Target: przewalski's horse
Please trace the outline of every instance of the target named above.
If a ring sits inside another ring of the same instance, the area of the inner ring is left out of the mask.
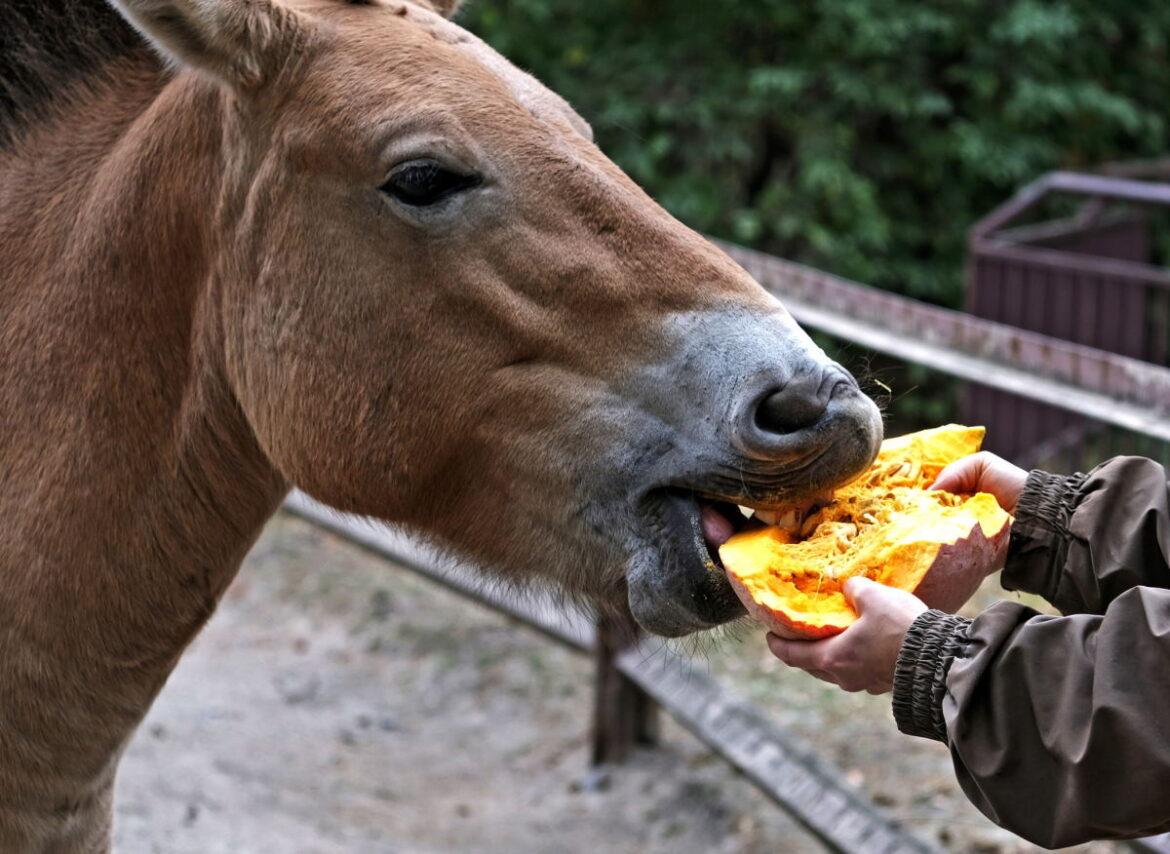
[[[454,0],[274,3],[269,0],[117,0],[124,20],[95,0],[10,0],[0,13],[0,850],[7,852],[101,851],[108,845],[111,785],[120,752],[187,644],[207,619],[261,527],[293,484],[336,507],[408,526],[506,578],[544,582],[607,607],[627,606],[649,631],[676,636],[736,618],[742,612],[708,551],[730,528],[726,502],[777,508],[847,479],[870,462],[881,431],[876,411],[849,376],[809,341],[782,307],[721,252],[660,209],[591,143],[589,126],[563,101],[445,18]]]

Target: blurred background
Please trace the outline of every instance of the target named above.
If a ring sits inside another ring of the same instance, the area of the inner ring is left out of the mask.
[[[1162,157],[1169,153],[1170,6],[1150,0],[1111,3],[962,0],[929,4],[888,0],[705,2],[687,0],[473,0],[459,21],[564,96],[592,123],[598,144],[672,213],[696,229],[855,280],[946,306],[961,308],[966,233],[972,224],[1026,183],[1053,169],[1090,169],[1110,161]]]

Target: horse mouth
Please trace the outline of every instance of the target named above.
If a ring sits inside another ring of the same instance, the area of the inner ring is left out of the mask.
[[[658,566],[653,573],[642,573],[631,579],[630,605],[635,617],[648,632],[669,637],[714,627],[744,616],[746,612],[727,580],[718,553],[719,547],[736,533],[764,526],[765,522],[757,514],[765,516],[770,524],[802,519],[825,499],[822,493],[777,511],[774,507],[738,505],[733,501],[686,489],[662,488],[649,493],[646,500]]]
[[[696,552],[697,558],[709,568],[723,570],[717,549],[735,534],[751,529],[764,527],[765,523],[755,515],[755,509],[747,506],[693,492],[668,492],[664,499],[678,504],[677,512],[670,514],[673,525],[668,534],[686,542]]]
[[[694,493],[693,498],[699,517],[699,527],[710,559],[714,566],[723,569],[718,549],[734,535],[745,531],[771,526],[777,526],[794,531],[798,531],[806,518],[832,501],[833,491],[826,491],[800,502],[787,504],[781,509],[766,507],[753,507],[715,498],[710,498]]]
[[[761,514],[767,523],[799,528],[811,511],[827,502],[834,490],[864,472],[878,452],[883,428],[879,411],[869,399],[858,393],[832,402],[825,416],[809,428],[791,436],[784,454],[753,454],[705,444],[687,447],[660,470],[659,479],[642,492],[636,511],[642,523],[642,533],[626,564],[627,598],[631,614],[647,632],[666,637],[676,637],[712,628],[747,615],[727,578],[718,554],[720,546],[737,533],[761,525]],[[743,513],[740,505],[755,512]]]

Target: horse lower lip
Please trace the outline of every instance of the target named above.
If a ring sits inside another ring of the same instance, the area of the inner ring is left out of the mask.
[[[630,577],[630,604],[636,618],[650,632],[663,636],[674,637],[709,628],[742,616],[744,610],[716,560],[717,546],[703,531],[703,508],[709,506],[730,526],[732,512],[739,515],[734,506],[713,500],[704,500],[688,490],[665,489],[650,495],[650,501],[658,558],[654,563],[643,564]]]
[[[701,548],[705,546],[707,553],[706,557],[717,567],[722,568],[718,549],[735,534],[750,529],[760,527],[763,523],[756,519],[746,517],[740,507],[730,502],[707,500],[698,497],[695,502],[698,513],[698,528],[702,538],[702,544],[695,543]]]

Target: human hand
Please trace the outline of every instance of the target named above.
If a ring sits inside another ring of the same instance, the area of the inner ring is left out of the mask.
[[[994,550],[975,548],[942,552],[914,593],[930,607],[954,613],[974,594],[986,577],[1002,568],[1006,560],[1009,538],[1006,534],[996,541]],[[988,452],[981,452],[954,462],[942,471],[931,488],[958,494],[990,493],[1005,511],[1013,513],[1027,477],[1027,472]],[[973,532],[972,536],[979,536],[979,532]]]
[[[1028,476],[1026,471],[989,452],[983,451],[956,461],[942,470],[931,488],[958,494],[969,494],[984,492],[991,494],[1005,511],[1013,514]]]
[[[913,621],[928,608],[920,599],[905,591],[885,586],[863,577],[855,577],[845,581],[844,594],[859,615],[859,619],[839,635],[816,641],[786,639],[771,632],[767,637],[768,648],[779,659],[790,666],[802,669],[819,679],[835,684],[848,692],[866,691],[874,695],[891,691],[898,654],[907,630]]]

